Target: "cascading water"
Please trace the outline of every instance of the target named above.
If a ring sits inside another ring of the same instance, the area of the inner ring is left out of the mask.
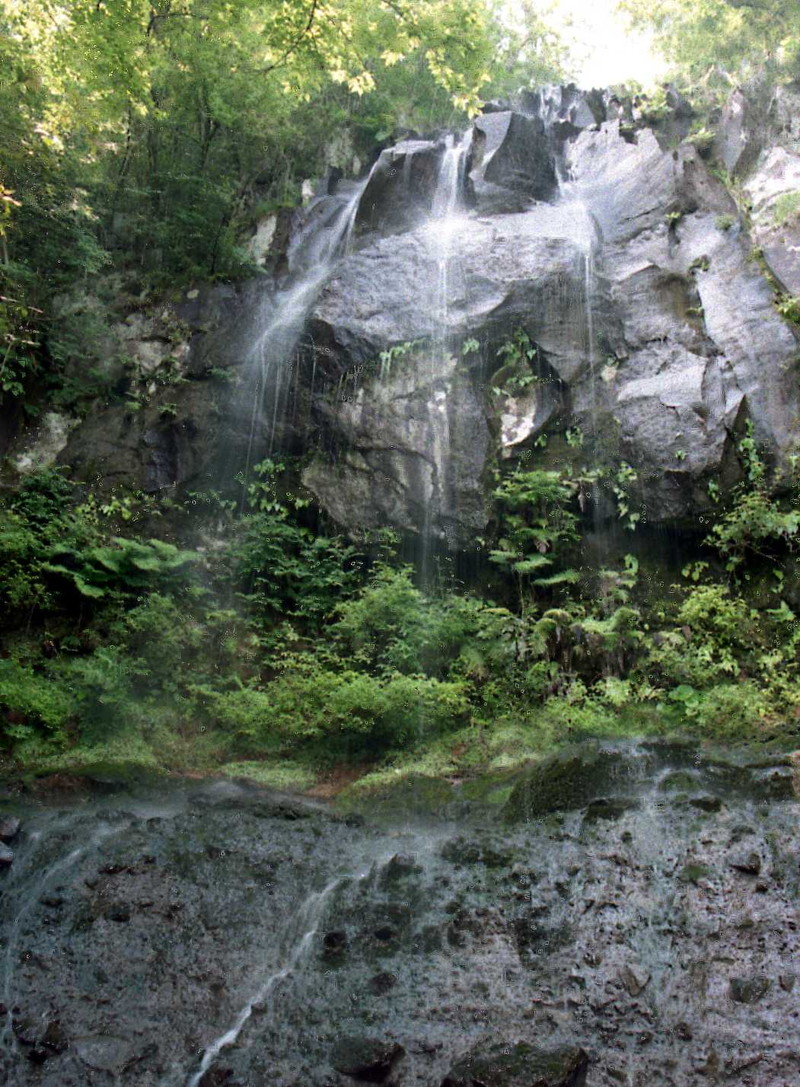
[[[453,239],[464,225],[464,197],[467,157],[471,136],[470,130],[458,139],[448,135],[446,148],[442,157],[429,220],[425,229],[426,239],[434,258],[436,270],[436,283],[430,297],[430,308],[432,335],[425,361],[424,383],[429,388],[430,456],[431,473],[429,489],[426,494],[421,537],[421,574],[423,581],[429,581],[434,509],[437,504],[444,508],[443,498],[448,490],[455,493],[448,407],[448,373],[450,361],[449,322]]]
[[[369,181],[369,176],[365,181],[358,183],[349,197],[320,228],[312,228],[295,241],[289,252],[290,282],[271,301],[271,306],[265,309],[244,363],[241,391],[233,410],[236,416],[250,416],[243,478],[246,484],[256,450],[269,455],[275,451],[277,435],[285,414],[292,375],[294,355],[310,311],[336,261],[348,251],[362,193]]]
[[[583,293],[579,303],[583,310],[583,320],[588,397],[585,414],[588,418],[587,437],[597,451],[600,437],[597,375],[598,361],[596,334],[595,308],[597,293],[597,281],[595,263],[595,255],[599,241],[599,231],[580,186],[566,174],[561,164],[557,162],[557,175],[559,190],[559,200],[571,211],[574,221],[574,236],[579,248],[582,274]],[[596,544],[600,549],[599,554],[603,556],[608,553],[609,544],[605,534],[600,529],[601,500],[599,484],[593,486],[593,499],[591,503],[591,514]]]
[[[789,766],[747,766],[676,743],[587,744],[491,784],[485,796],[442,782],[410,806],[408,790],[361,798],[368,820],[332,816],[313,805],[227,783],[188,786],[182,801],[169,792],[169,805],[115,796],[132,814],[113,813],[88,799],[79,808],[27,813],[5,887],[0,934],[14,973],[4,995],[15,1044],[0,1046],[0,1083],[15,1087],[107,1087],[204,1087],[225,1083],[326,1085],[343,1081],[390,1082],[386,1064],[398,1059],[395,1080],[411,1087],[438,1085],[466,1054],[525,1041],[554,1057],[566,1048],[587,1050],[595,1087],[694,1084],[700,1068],[756,1069],[739,1081],[765,1087],[796,1083],[799,1068],[795,986],[798,822]]]
[[[568,207],[574,218],[574,238],[580,248],[580,259],[582,268],[583,296],[581,300],[584,316],[586,368],[589,380],[590,403],[589,410],[591,436],[597,438],[597,401],[596,378],[597,358],[595,328],[595,301],[597,288],[595,264],[595,253],[598,243],[598,233],[596,224],[578,185],[566,174],[562,165],[557,160],[556,167],[560,202]]]

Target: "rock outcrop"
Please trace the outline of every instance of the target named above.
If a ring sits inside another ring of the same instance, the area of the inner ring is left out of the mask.
[[[648,122],[647,104],[567,87],[525,95],[515,110],[497,103],[461,141],[408,139],[382,152],[355,205],[353,187],[331,176],[301,215],[282,263],[290,278],[198,290],[160,315],[131,317],[121,329],[133,398],[98,411],[72,430],[66,421],[59,459],[85,478],[158,490],[172,486],[225,485],[250,455],[281,450],[305,453],[304,483],[334,520],[353,533],[386,525],[439,540],[450,549],[469,548],[488,525],[492,474],[499,460],[525,453],[532,464],[549,462],[533,447],[571,427],[585,443],[587,460],[611,477],[623,467],[650,522],[694,524],[742,477],[737,445],[748,427],[779,479],[797,445],[798,351],[794,328],[782,318],[753,241],[776,280],[792,295],[800,290],[800,235],[793,200],[800,201],[800,130],[795,119],[796,87],[752,97],[737,91],[721,119],[714,152],[753,200],[753,240],[725,186],[687,134],[692,108],[670,88],[667,117]],[[507,348],[524,333],[526,351]]]
[[[304,479],[325,507],[351,527],[373,524],[376,508],[396,526],[423,528],[423,507],[435,533],[462,547],[486,514],[475,494],[498,452],[509,454],[528,446],[548,427],[578,424],[591,444],[596,465],[633,465],[640,497],[651,520],[689,523],[712,506],[709,484],[725,492],[742,476],[736,448],[748,422],[766,457],[780,467],[794,449],[797,408],[797,339],[778,313],[733,200],[690,142],[666,150],[649,127],[631,128],[618,118],[597,123],[587,101],[582,110],[573,102],[550,107],[558,118],[563,173],[571,179],[555,191],[547,179],[557,138],[546,139],[541,119],[493,111],[476,122],[470,162],[478,208],[453,224],[445,237],[436,221],[390,238],[374,238],[341,264],[315,305],[311,325],[317,370],[339,383],[342,375],[363,374],[347,397],[314,400],[312,412],[334,441],[335,455],[319,454]],[[489,395],[498,347],[522,328],[537,350],[527,392],[512,386],[505,395]],[[420,345],[411,365],[375,372],[374,360],[411,341]],[[456,416],[468,420],[470,455],[435,421]],[[403,438],[394,422],[397,416],[413,421]],[[466,343],[477,340],[480,352],[464,355]],[[469,472],[452,472],[451,461],[469,466]]]

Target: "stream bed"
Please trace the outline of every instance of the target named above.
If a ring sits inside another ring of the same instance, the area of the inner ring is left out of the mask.
[[[206,782],[37,803],[23,797],[6,798],[1,809],[22,819],[12,862],[0,876],[0,1083],[15,1087],[335,1087],[367,1082],[426,1087],[589,1087],[723,1084],[786,1087],[800,1083],[800,999],[797,916],[800,887],[800,815],[790,765],[750,765],[715,759],[688,747],[650,745],[578,747],[508,781],[489,798],[475,799],[462,787],[444,783],[423,793],[409,785],[350,814],[233,782]]]

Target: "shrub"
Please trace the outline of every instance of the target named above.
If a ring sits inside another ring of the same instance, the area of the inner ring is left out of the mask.
[[[5,736],[12,741],[27,740],[44,730],[49,740],[57,744],[63,744],[66,740],[68,728],[77,708],[73,694],[67,685],[59,682],[51,676],[37,672],[12,660],[0,660],[0,707],[6,719],[3,729]]]

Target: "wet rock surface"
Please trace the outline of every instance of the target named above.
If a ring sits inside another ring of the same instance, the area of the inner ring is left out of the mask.
[[[567,1047],[548,1051],[539,1049],[525,1043],[517,1043],[478,1048],[455,1065],[442,1082],[441,1087],[473,1087],[476,1083],[490,1087],[578,1087],[585,1087],[588,1058],[583,1050]]]
[[[800,136],[797,86],[736,90],[719,121],[716,146],[701,153],[687,136],[692,108],[670,88],[666,118],[658,121],[628,98],[565,87],[523,95],[515,110],[497,102],[475,121],[457,160],[452,138],[408,139],[383,150],[364,187],[348,235],[330,248],[358,190],[356,182],[334,179],[273,238],[264,276],[249,283],[198,287],[157,313],[133,313],[116,329],[122,345],[120,387],[131,398],[59,425],[57,460],[94,486],[125,484],[151,492],[200,483],[216,487],[265,450],[304,454],[305,484],[336,523],[355,533],[388,525],[454,550],[468,549],[489,523],[493,472],[499,460],[529,453],[543,435],[568,426],[580,428],[593,463],[615,469],[626,462],[638,473],[629,495],[649,522],[693,526],[742,479],[737,447],[749,423],[764,458],[779,467],[793,453],[799,404],[797,335],[777,311],[767,269],[789,296],[800,294]],[[530,337],[536,360],[508,371],[497,353],[520,328]],[[745,223],[713,164],[734,174],[752,206],[752,224]],[[595,497],[601,521],[614,508]]]
[[[310,331],[315,374],[328,374],[327,392],[312,398],[311,416],[333,440],[319,455],[305,482],[337,521],[351,527],[372,527],[371,510],[406,530],[424,528],[413,496],[425,494],[429,530],[459,547],[486,522],[487,510],[468,488],[481,488],[492,459],[524,451],[549,425],[570,417],[579,423],[596,459],[625,460],[638,472],[637,487],[650,520],[686,523],[710,509],[709,479],[727,493],[742,477],[735,448],[749,422],[766,456],[780,461],[793,446],[797,401],[797,339],[779,315],[734,201],[689,140],[667,148],[662,133],[610,111],[596,124],[587,97],[574,94],[544,110],[550,121],[506,110],[487,113],[475,122],[468,162],[470,186],[477,203],[446,230],[431,222],[392,237],[366,236],[359,251],[342,262],[313,309]],[[520,327],[536,346],[538,372],[515,377],[534,385],[526,392],[493,376],[498,347]],[[800,175],[776,162],[764,167],[765,208]],[[423,347],[407,365],[373,372],[369,362],[413,340]],[[785,264],[791,256],[796,217],[783,224],[777,245]],[[480,438],[474,447],[450,429],[461,418]],[[557,186],[550,177],[558,157],[563,179]],[[671,115],[681,120],[686,104],[676,100]],[[463,355],[463,345],[475,341],[480,350]]]
[[[344,1087],[359,1082],[434,1087],[439,1084],[668,1087],[729,1081],[757,1087],[783,1087],[800,1079],[800,1019],[796,999],[799,816],[797,801],[771,797],[766,782],[784,770],[701,756],[689,748],[649,747],[589,750],[584,765],[605,767],[575,800],[567,791],[540,816],[519,808],[519,790],[545,793],[546,777],[533,771],[518,781],[505,808],[468,802],[449,785],[433,810],[403,803],[413,823],[374,801],[362,826],[307,803],[228,784],[157,794],[77,800],[68,807],[28,805],[15,845],[15,864],[0,876],[0,999],[3,1013],[0,1082],[11,1087],[238,1087]],[[606,819],[586,816],[614,796],[633,800]],[[691,796],[721,796],[721,806],[695,807]]]

